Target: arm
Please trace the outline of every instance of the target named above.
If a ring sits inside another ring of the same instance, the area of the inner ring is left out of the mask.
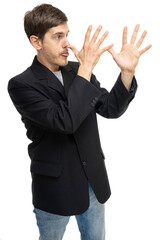
[[[22,79],[17,79],[17,77],[10,80],[8,86],[8,90],[11,98],[16,108],[21,115],[25,118],[31,120],[33,124],[47,130],[52,131],[58,132],[66,134],[71,134],[77,130],[80,125],[93,109],[94,107],[93,103],[93,99],[97,98],[98,99],[102,94],[100,90],[85,79],[79,76],[76,76],[70,88],[68,93],[68,97],[66,101],[60,100],[59,102],[55,102],[42,94],[37,90],[23,83]],[[56,90],[54,98],[57,99],[56,96]]]
[[[95,42],[101,29],[101,27],[98,28],[93,36],[91,41],[89,43],[90,32],[91,34],[91,29],[89,26],[85,39],[84,46],[79,53],[74,46],[69,47],[72,49],[80,64],[78,74],[84,77],[89,81],[90,81],[91,72],[98,61],[101,54],[106,51],[110,52],[113,58],[117,64],[121,69],[121,73],[117,81],[109,94],[106,89],[100,87],[100,82],[92,80],[98,88],[103,92],[103,96],[100,97],[96,106],[96,111],[101,115],[108,118],[116,118],[122,115],[127,108],[129,104],[134,97],[135,93],[137,89],[137,84],[134,76],[136,67],[138,63],[140,56],[148,50],[152,46],[150,45],[140,51],[138,49],[142,44],[147,32],[145,30],[135,47],[134,44],[138,33],[139,25],[137,25],[134,30],[131,40],[129,44],[127,42],[127,29],[125,26],[123,33],[123,39],[121,52],[118,54],[113,50],[112,45],[109,45],[107,51],[107,47],[101,50],[100,51],[99,47],[106,37],[108,33],[106,32],[100,39],[96,45]],[[91,58],[96,60],[91,64],[91,59],[88,63],[87,60]],[[96,52],[97,54],[97,58],[94,58]],[[90,58],[86,58],[89,54]],[[93,51],[91,56],[91,51]]]
[[[152,45],[151,44],[144,48],[145,49],[139,50],[139,48],[143,43],[145,36],[146,38],[147,31],[144,31],[136,45],[135,44],[135,43],[140,25],[138,23],[135,27],[134,31],[131,38],[130,43],[127,42],[127,27],[124,27],[122,39],[122,47],[120,53],[116,53],[111,47],[108,51],[112,56],[117,65],[120,67],[121,71],[121,78],[124,85],[129,92],[131,86],[133,77],[135,73],[135,70],[139,61],[140,56],[150,49]]]
[[[96,112],[102,116],[106,118],[117,118],[121,116],[126,110],[129,104],[132,100],[134,97],[137,90],[137,82],[135,78],[136,77],[133,77],[132,84],[129,92],[128,90],[127,90],[123,83],[121,79],[121,74],[120,74],[116,82],[110,92],[109,92],[104,88],[101,87],[99,82],[93,74],[92,77],[91,81],[98,89],[102,91],[103,95],[99,98],[97,103],[95,107]]]

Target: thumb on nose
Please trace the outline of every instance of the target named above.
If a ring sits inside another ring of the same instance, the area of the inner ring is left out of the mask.
[[[76,56],[77,56],[79,51],[77,50],[75,46],[71,45],[69,45],[68,48],[72,50],[75,55]]]

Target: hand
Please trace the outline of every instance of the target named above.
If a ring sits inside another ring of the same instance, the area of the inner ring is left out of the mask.
[[[135,27],[134,31],[131,38],[130,43],[127,43],[127,27],[124,27],[123,33],[122,44],[122,48],[120,52],[121,53],[116,53],[112,48],[107,51],[110,52],[113,58],[117,64],[121,69],[123,72],[124,70],[126,71],[134,73],[136,67],[138,63],[140,56],[144,53],[149,49],[150,49],[152,45],[151,44],[139,51],[139,48],[143,42],[144,39],[147,33],[147,31],[144,31],[136,45],[134,45],[136,40],[138,31],[140,26],[138,23]]]
[[[80,64],[80,66],[77,74],[89,80],[93,69],[97,63],[100,57],[104,52],[109,50],[113,45],[113,44],[108,45],[108,46],[101,49],[100,48],[101,45],[107,36],[108,35],[108,31],[105,32],[96,44],[96,41],[100,32],[102,28],[102,26],[99,26],[93,35],[93,36],[90,42],[90,35],[92,30],[92,26],[90,25],[87,30],[85,37],[84,43],[82,48],[81,51],[78,51],[74,46],[70,45],[67,47],[69,48],[73,51],[76,57]]]

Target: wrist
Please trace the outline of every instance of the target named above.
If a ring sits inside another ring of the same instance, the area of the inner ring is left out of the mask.
[[[81,64],[79,67],[77,75],[78,75],[88,80],[89,82],[91,77],[92,71],[92,69],[88,66]]]
[[[121,67],[121,72],[122,72],[129,75],[130,73],[130,75],[134,75],[135,73],[135,69],[122,69]]]
[[[123,70],[121,70],[121,79],[127,90],[129,91],[131,86],[133,77],[135,73],[135,71]]]

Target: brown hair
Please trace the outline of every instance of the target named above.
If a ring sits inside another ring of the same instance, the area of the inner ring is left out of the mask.
[[[42,4],[37,6],[31,11],[26,12],[25,16],[24,17],[24,27],[26,34],[30,41],[30,36],[33,35],[37,36],[38,37],[43,40],[43,38],[45,34],[50,28],[55,27],[68,21],[67,17],[66,16],[62,11],[57,8],[56,8],[49,4]]]

